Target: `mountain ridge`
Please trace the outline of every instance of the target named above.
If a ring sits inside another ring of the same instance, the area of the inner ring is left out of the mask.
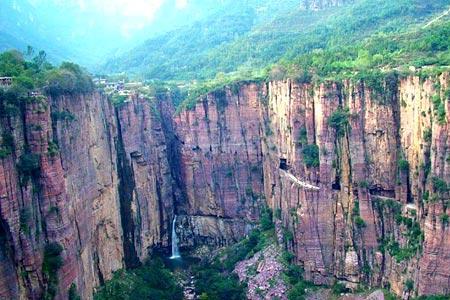
[[[173,31],[167,34],[167,40],[150,40],[121,57],[112,59],[102,67],[104,72],[127,72],[147,79],[176,80],[211,79],[221,72],[228,73],[263,68],[282,59],[292,60],[303,53],[351,43],[369,36],[377,32],[394,32],[403,30],[409,26],[413,26],[449,7],[445,0],[432,0],[425,4],[417,0],[410,1],[360,0],[358,1],[333,1],[316,3],[330,3],[331,7],[316,11],[306,10],[297,2],[290,4],[291,10],[281,15],[276,15],[270,20],[247,26],[250,30],[240,32],[236,39],[229,39],[220,44],[211,43],[206,36],[198,42],[199,46],[186,47],[182,46],[167,59],[156,52],[155,47],[163,51],[172,43],[184,45],[183,41],[191,39],[198,28],[212,28],[211,35],[221,33],[223,28],[212,27],[205,21],[181,31]]]

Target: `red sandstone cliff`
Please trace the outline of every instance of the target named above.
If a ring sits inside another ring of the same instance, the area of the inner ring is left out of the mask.
[[[0,298],[39,298],[48,288],[49,276],[41,271],[45,245],[55,242],[63,246],[63,266],[58,272],[58,298],[65,298],[69,287],[74,282],[84,298],[90,298],[94,288],[112,276],[112,272],[125,266],[138,265],[153,249],[170,246],[170,227],[174,214],[179,215],[177,230],[183,247],[193,247],[205,244],[216,246],[229,244],[244,236],[258,219],[260,208],[266,203],[279,213],[284,228],[295,236],[285,246],[296,254],[297,262],[304,267],[306,278],[317,283],[330,283],[336,279],[355,285],[364,282],[374,286],[389,285],[399,294],[403,293],[405,280],[412,280],[418,294],[449,293],[450,235],[446,220],[448,192],[441,184],[449,180],[448,101],[443,97],[449,81],[448,74],[422,81],[417,77],[391,78],[382,94],[361,82],[325,83],[316,86],[288,81],[265,84],[245,83],[214,92],[201,99],[195,108],[172,118],[173,109],[168,101],[153,102],[138,96],[116,108],[102,95],[64,96],[53,99],[38,98],[23,106],[16,115],[2,115],[0,129],[3,141],[11,131],[13,140],[12,154],[2,155],[0,166]],[[437,116],[436,95],[440,96],[446,114],[444,120]],[[339,111],[347,123],[340,127],[328,120]],[[318,162],[305,163],[306,156],[317,150]],[[24,173],[23,158],[30,159]]]
[[[286,246],[296,254],[298,263],[304,267],[306,278],[318,284],[332,283],[336,278],[345,282],[350,286],[365,283],[375,286],[390,286],[399,295],[404,293],[406,281],[412,281],[418,294],[449,294],[449,226],[445,219],[447,190],[441,196],[432,182],[438,178],[448,182],[448,134],[446,122],[438,121],[432,97],[438,94],[444,102],[448,121],[448,102],[443,95],[448,86],[448,74],[422,81],[417,77],[400,78],[388,77],[382,93],[361,82],[327,83],[316,86],[288,81],[270,83],[266,85],[246,84],[237,93],[231,88],[209,94],[191,111],[181,113],[176,119],[176,132],[183,144],[181,154],[189,208],[195,207],[202,214],[223,213],[236,209],[227,203],[238,203],[238,184],[250,180],[249,173],[240,173],[238,182],[230,184],[237,166],[242,160],[249,166],[262,164],[264,194],[269,206],[280,213],[285,230],[291,231],[295,238]],[[306,166],[305,161],[305,148],[317,144],[319,159],[317,166]],[[338,111],[345,115],[348,123],[339,133],[329,120]],[[220,150],[231,144],[236,154],[232,160]],[[225,194],[215,187],[228,190]],[[200,214],[191,210],[187,214]],[[424,201],[424,193],[430,198]],[[249,135],[253,142],[248,144]]]
[[[182,214],[191,216],[191,221],[180,222],[188,227],[195,228],[196,233],[192,233],[188,230],[182,230],[180,234],[182,243],[189,244],[195,243],[198,236],[204,239],[220,240],[218,244],[227,244],[235,241],[242,237],[249,229],[246,225],[258,220],[259,210],[264,201],[262,173],[262,152],[260,138],[262,128],[258,118],[260,107],[258,96],[259,91],[257,85],[252,85],[234,90],[228,89],[211,94],[204,98],[194,111],[185,111],[175,118],[175,132],[180,144],[180,167],[182,186],[186,199],[178,208]]]

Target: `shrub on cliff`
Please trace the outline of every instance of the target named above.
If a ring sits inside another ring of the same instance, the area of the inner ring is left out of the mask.
[[[366,227],[366,223],[365,222],[360,216],[356,216],[354,220],[355,221],[355,225],[356,225],[358,229],[361,229]]]
[[[81,300],[81,298],[79,294],[78,293],[76,284],[72,283],[72,284],[69,289],[68,294],[68,300]]]
[[[43,271],[48,274],[53,273],[59,270],[63,263],[61,256],[60,256],[63,250],[63,247],[58,243],[54,242],[46,245],[44,250]]]
[[[222,267],[223,271],[231,272],[234,268],[237,262],[241,261],[248,258],[255,253],[259,251],[264,247],[266,240],[265,234],[258,229],[254,229],[248,236],[248,237],[239,243],[225,250],[223,254],[223,258],[221,262]]]
[[[30,232],[30,228],[29,224],[31,219],[32,219],[32,213],[30,209],[28,208],[22,208],[20,211],[20,215],[19,219],[20,223],[20,228],[22,232],[28,235]]]
[[[315,144],[311,144],[313,145],[307,145],[303,150],[303,160],[307,168],[318,167],[319,167],[320,163],[319,156],[319,147]]]
[[[399,160],[398,164],[400,171],[404,172],[405,173],[409,172],[409,162],[407,160],[403,159]]]
[[[422,249],[424,234],[421,230],[420,225],[418,222],[411,218],[402,216],[400,210],[396,210],[394,214],[397,225],[402,225],[402,234],[405,238],[406,242],[402,247],[392,236],[385,241],[386,249],[389,253],[392,256],[399,262],[409,259],[416,255]]]
[[[273,214],[271,209],[267,207],[266,207],[262,209],[260,219],[261,229],[264,231],[270,230],[274,228],[273,219]]]
[[[50,157],[54,157],[59,153],[59,149],[58,144],[53,141],[49,141],[48,146],[48,153]]]
[[[47,281],[47,287],[45,292],[44,299],[53,299],[57,293],[58,283],[58,272],[60,268],[61,268],[63,264],[63,260],[61,256],[62,250],[63,252],[63,247],[58,243],[54,242],[46,245],[44,251],[44,256],[42,268],[42,271]]]
[[[444,95],[445,99],[447,99],[447,101],[450,101],[450,87],[449,87],[445,90]]]
[[[446,104],[437,93],[432,97],[432,101],[434,109],[435,115],[437,118],[438,124],[441,125],[445,125],[446,123]]]
[[[304,125],[302,128],[301,126],[298,136],[298,141],[297,143],[301,145],[306,145],[308,141],[307,129]]]
[[[444,226],[448,225],[450,220],[450,216],[448,214],[444,213],[443,212],[440,216],[440,219],[442,223]]]
[[[28,181],[32,178],[36,178],[39,176],[40,170],[40,159],[39,155],[31,153],[25,153],[20,156],[19,161],[17,165],[17,169],[20,175],[22,185],[26,185]]]
[[[411,279],[407,279],[404,284],[404,290],[407,292],[411,292],[414,288],[414,281]]]
[[[423,138],[425,142],[429,144],[430,143],[432,142],[432,129],[430,128],[426,128],[423,133]]]
[[[51,115],[52,119],[55,121],[61,120],[62,121],[69,121],[69,122],[77,120],[74,114],[68,111],[53,111]]]
[[[437,193],[442,194],[446,193],[449,189],[447,182],[440,178],[436,176],[435,175],[432,179],[432,181],[433,187]]]
[[[334,112],[332,114],[328,120],[328,125],[336,130],[336,134],[339,138],[340,137],[344,135],[349,126],[349,118],[350,114],[348,108],[339,108]]]
[[[2,141],[0,145],[0,159],[2,159],[8,156],[12,153],[14,145],[14,139],[11,133],[7,132],[4,132],[2,135]]]
[[[339,282],[335,282],[332,287],[332,293],[337,296],[342,295],[340,294],[346,293],[350,291],[351,290],[347,289],[345,285]]]

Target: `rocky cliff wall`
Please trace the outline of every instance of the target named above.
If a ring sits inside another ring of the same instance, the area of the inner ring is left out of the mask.
[[[123,267],[122,228],[119,212],[120,210],[118,188],[119,183],[116,158],[117,152],[112,137],[116,135],[117,129],[117,124],[113,107],[105,97],[99,94],[83,96],[63,96],[51,100],[52,122],[54,143],[58,144],[59,152],[55,157],[60,159],[63,169],[59,176],[65,180],[65,189],[68,199],[64,204],[68,209],[74,234],[73,238],[75,251],[73,255],[79,266],[71,271],[76,272],[73,277],[83,296],[88,297],[95,286],[99,285],[112,276],[112,272]],[[71,282],[61,285],[60,290],[66,291]]]
[[[128,190],[121,197],[122,211],[122,223],[128,223],[127,227],[133,227],[132,232],[127,233],[124,225],[124,234],[130,234],[129,239],[134,240],[133,244],[139,261],[143,261],[154,247],[166,247],[170,246],[171,228],[174,211],[175,190],[173,183],[169,162],[165,134],[161,120],[161,116],[154,103],[142,98],[137,97],[117,108],[117,117],[119,125],[118,146],[121,150],[122,169],[128,169],[128,171],[118,171],[123,186],[121,190]],[[128,208],[131,213],[131,219],[126,211]]]
[[[232,160],[217,155],[213,162],[234,170],[233,161],[238,162],[252,149],[263,152],[256,162],[263,166],[263,193],[268,204],[281,218],[286,236],[291,236],[285,246],[296,254],[297,262],[305,268],[305,278],[319,284],[330,284],[337,278],[353,288],[360,284],[390,287],[399,295],[413,293],[406,287],[412,284],[419,294],[449,294],[448,217],[448,161],[447,144],[448,100],[444,94],[449,84],[448,73],[437,78],[421,79],[417,77],[398,78],[391,75],[384,81],[366,83],[346,81],[340,83],[330,82],[318,85],[300,84],[290,81],[242,85],[237,92],[231,87],[212,93],[200,102],[193,111],[185,112],[176,118],[177,130],[183,145],[183,171],[190,201],[203,198],[194,192],[205,190],[204,195],[215,195],[209,199],[222,199],[214,193],[214,175],[223,171],[211,171],[206,153],[215,153],[210,132],[219,132],[219,146],[223,137],[230,136],[235,142],[249,132],[256,136],[254,128],[259,127],[259,135],[255,144],[233,142],[247,147],[234,150],[239,154]],[[205,204],[215,207],[215,202],[208,200]],[[232,123],[231,128],[243,129],[226,131]],[[230,178],[235,173],[225,171]],[[248,160],[247,164],[251,166],[254,160]],[[239,180],[244,181],[248,174]]]
[[[448,188],[442,187],[448,180],[448,101],[443,94],[449,85],[448,73],[437,78],[425,80],[413,76],[403,79],[388,78],[382,92],[362,83],[322,84],[318,86],[300,85],[290,81],[269,84],[268,102],[263,114],[267,139],[263,148],[266,196],[271,207],[280,211],[285,228],[295,237],[287,243],[305,269],[305,277],[317,283],[328,283],[332,277],[354,284],[363,282],[378,286],[389,286],[400,295],[406,290],[405,283],[410,280],[419,294],[449,294],[448,251],[449,230],[448,221]],[[279,167],[280,159],[286,160],[288,172],[300,181],[316,186],[319,190],[300,186]],[[318,152],[317,162],[308,162],[313,148]]]
[[[191,248],[202,245],[223,246],[239,240],[257,223],[260,209],[267,203],[279,218],[286,236],[285,246],[296,255],[297,263],[304,267],[306,278],[320,284],[331,283],[337,279],[354,286],[360,283],[390,287],[399,294],[405,293],[405,282],[409,282],[419,294],[449,293],[450,238],[448,220],[449,161],[448,144],[448,74],[438,78],[390,77],[382,84],[346,81],[341,83],[299,84],[290,80],[270,83],[241,83],[213,92],[199,100],[197,106],[174,117],[169,98],[156,102],[136,96],[116,108],[101,94],[61,96],[53,99],[34,98],[17,107],[1,105],[0,224],[0,299],[40,299],[44,293],[53,293],[55,276],[42,268],[50,245],[61,244],[63,265],[57,270],[56,297],[65,299],[69,288],[74,282],[83,298],[89,299],[94,289],[112,276],[116,269],[138,265],[156,248],[167,248],[171,242],[171,225],[174,215],[179,215],[176,228],[182,247]]]
[[[15,299],[40,299],[45,294],[55,294],[60,298],[66,297],[65,293],[74,282],[87,294],[104,279],[110,277],[113,271],[122,267],[121,227],[118,215],[118,204],[115,150],[109,138],[115,129],[115,122],[112,105],[102,96],[94,94],[86,96],[59,97],[55,99],[31,98],[19,107],[14,108],[2,106],[2,150],[8,150],[3,153],[1,171],[2,176],[0,186],[2,197],[0,204],[2,225],[2,251],[4,260],[0,268],[6,275],[1,281],[0,298]],[[63,263],[57,274],[53,274],[51,269],[43,270],[45,247],[57,243],[64,249],[60,256]],[[59,283],[54,282],[55,275],[59,278]]]
[[[182,244],[190,245],[198,240],[193,236],[198,236],[200,240],[214,241],[217,237],[217,228],[224,228],[220,231],[221,244],[228,244],[242,238],[259,218],[259,211],[264,202],[262,170],[261,127],[258,117],[260,110],[259,89],[256,83],[248,86],[229,88],[215,92],[202,99],[193,111],[186,111],[175,117],[174,124],[174,130],[180,146],[180,171],[182,184],[181,188],[186,200],[177,207],[179,213],[190,216],[191,220],[183,222],[184,226],[193,225],[194,231],[185,229],[179,230]]]
[[[190,117],[200,122],[200,141],[183,134],[184,119],[172,120],[173,108],[168,101],[155,102],[136,96],[115,108],[104,95],[95,93],[90,95],[70,95],[53,98],[31,98],[12,113],[7,113],[4,106],[1,130],[3,140],[1,194],[1,225],[0,272],[0,298],[17,299],[39,299],[48,294],[55,294],[58,299],[66,299],[68,290],[74,283],[85,300],[91,298],[93,290],[111,277],[115,270],[139,265],[155,248],[169,248],[171,241],[171,225],[175,214],[180,215],[177,227],[182,246],[190,248],[205,244],[215,247],[230,244],[242,238],[251,228],[251,222],[257,221],[260,206],[263,201],[261,155],[258,119],[251,119],[258,106],[248,109],[248,95],[241,95],[245,105],[236,104],[230,107],[230,116],[234,113],[237,119],[224,126],[226,113],[211,115],[208,121],[203,115]],[[46,271],[45,254],[49,246],[61,245],[63,252],[55,256],[62,258],[61,267],[51,272]],[[241,122],[249,122],[250,137],[241,132]],[[229,94],[228,98],[238,101],[239,96]],[[247,137],[251,146],[246,150]],[[198,151],[201,146],[206,152]]]

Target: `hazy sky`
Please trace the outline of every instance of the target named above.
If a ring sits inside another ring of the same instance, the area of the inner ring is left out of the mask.
[[[28,0],[29,3],[35,7],[42,6],[53,6],[62,10],[73,9],[82,13],[88,13],[99,18],[108,18],[108,23],[112,25],[115,23],[123,37],[127,38],[131,36],[134,30],[139,30],[152,23],[156,14],[165,2],[165,0]],[[175,0],[175,9],[182,10],[188,6],[188,0]]]
[[[99,61],[132,48],[159,34],[190,24],[212,13],[221,7],[224,2],[231,3],[235,0],[0,0],[0,39],[6,40],[12,36],[15,40],[7,45],[0,45],[0,49],[7,49],[13,47],[24,48],[27,44],[39,49],[44,49],[54,56],[63,59],[74,59],[84,64],[93,64]]]

